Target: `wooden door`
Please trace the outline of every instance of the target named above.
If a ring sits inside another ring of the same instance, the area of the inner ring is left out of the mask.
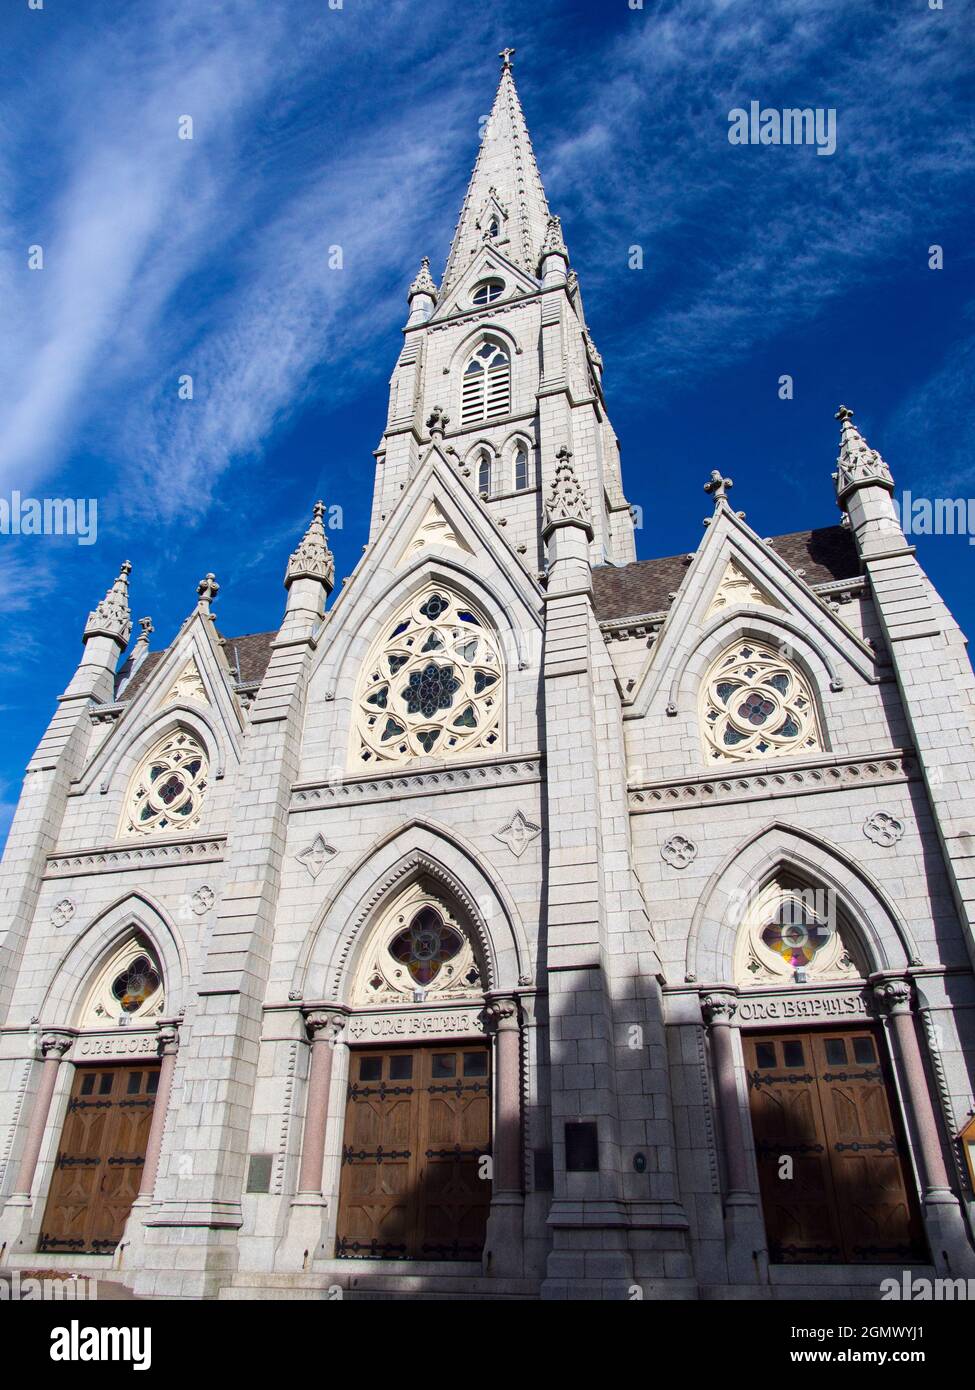
[[[159,1076],[159,1064],[137,1067],[76,1068],[47,1201],[38,1250],[55,1252],[111,1254],[117,1244],[140,1185]]]
[[[343,1150],[336,1254],[348,1258],[477,1260],[482,1252],[491,1187],[479,1161],[490,1151],[490,1060],[486,1044],[391,1051],[354,1051],[351,1056]]]
[[[903,1139],[894,1120],[887,1079],[874,1034],[868,1030],[820,1031],[743,1037],[760,1184],[770,1255],[774,1263],[862,1263],[899,1262],[923,1256],[923,1241],[913,1184],[905,1164]]]

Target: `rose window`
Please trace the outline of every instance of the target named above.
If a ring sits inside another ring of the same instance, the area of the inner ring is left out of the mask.
[[[133,780],[122,829],[124,834],[145,834],[159,832],[181,832],[195,827],[199,823],[201,807],[208,784],[208,762],[205,752],[193,736],[183,729],[165,739],[144,761]]]
[[[503,664],[497,638],[481,615],[466,602],[443,588],[424,591],[389,624],[363,672],[357,703],[355,762],[366,765],[399,762],[422,756],[450,756],[458,752],[500,750],[503,679]]]
[[[771,648],[746,642],[723,654],[711,669],[703,688],[703,726],[709,759],[716,761],[766,757],[822,748],[814,700],[806,682],[793,665]]]

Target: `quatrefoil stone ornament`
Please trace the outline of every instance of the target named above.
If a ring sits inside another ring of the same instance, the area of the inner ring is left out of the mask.
[[[661,857],[672,866],[679,869],[686,868],[697,856],[697,847],[693,842],[682,835],[677,834],[669,838],[661,848]]]
[[[52,924],[56,927],[61,927],[67,924],[75,914],[76,906],[74,902],[69,898],[65,898],[58,903],[52,911],[51,918]]]
[[[881,812],[875,812],[864,822],[863,831],[866,837],[875,843],[884,847],[891,847],[901,839],[904,833],[904,824],[899,820],[891,815]]]
[[[313,881],[317,878],[324,866],[337,852],[334,848],[327,844],[320,833],[305,850],[297,854],[296,858],[305,866]]]
[[[519,810],[495,833],[494,837],[506,845],[516,857],[520,858],[527,847],[541,832],[541,827],[527,819]]]

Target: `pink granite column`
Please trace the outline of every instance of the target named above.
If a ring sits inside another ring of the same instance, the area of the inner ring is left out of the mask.
[[[908,1100],[915,1122],[921,1161],[924,1201],[954,1201],[946,1168],[911,1008],[911,986],[906,980],[885,981],[874,988],[874,993],[880,1004],[886,1006],[896,1039],[902,1065]]]
[[[516,1000],[507,998],[495,1001],[487,1010],[494,1023],[497,1037],[495,1065],[496,1129],[494,1146],[493,1192],[522,1192],[522,1143],[521,1124],[520,1043],[521,1033]]]
[[[174,1023],[160,1021],[157,1025],[159,1036],[158,1043],[161,1059],[159,1082],[156,1095],[138,1197],[142,1201],[151,1200],[154,1191],[170,1099],[178,1049],[178,1029]]]
[[[73,1039],[71,1035],[52,1032],[43,1034],[40,1045],[44,1060],[40,1083],[33,1107],[27,1136],[19,1167],[13,1197],[29,1197],[58,1076],[58,1069],[64,1055],[71,1047]]]
[[[730,1197],[735,1194],[750,1193],[744,1136],[742,1130],[736,1066],[732,1032],[732,1022],[738,1003],[729,996],[710,995],[702,999],[702,1014],[709,1028],[715,1075],[715,1085],[724,1143],[725,1163]]]
[[[312,1010],[306,1016],[306,1025],[311,1038],[311,1055],[298,1190],[299,1195],[322,1196],[322,1177],[333,1052],[336,1038],[345,1021],[343,1015],[321,1010]]]

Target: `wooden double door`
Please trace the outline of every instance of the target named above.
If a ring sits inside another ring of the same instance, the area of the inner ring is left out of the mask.
[[[351,1055],[343,1146],[336,1251],[338,1257],[435,1260],[477,1260],[482,1252],[491,1193],[490,1170],[491,1104],[490,1055],[487,1044],[477,1044],[390,1050],[354,1050]]]
[[[51,1252],[111,1254],[123,1233],[125,1223],[140,1186],[159,1077],[159,1064],[138,1066],[76,1067],[44,1216],[38,1250]]]
[[[895,1102],[877,1036],[869,1029],[745,1035],[743,1041],[762,1201],[771,1261],[778,1263],[868,1263],[901,1262],[924,1256],[924,1243],[915,1194]]]

